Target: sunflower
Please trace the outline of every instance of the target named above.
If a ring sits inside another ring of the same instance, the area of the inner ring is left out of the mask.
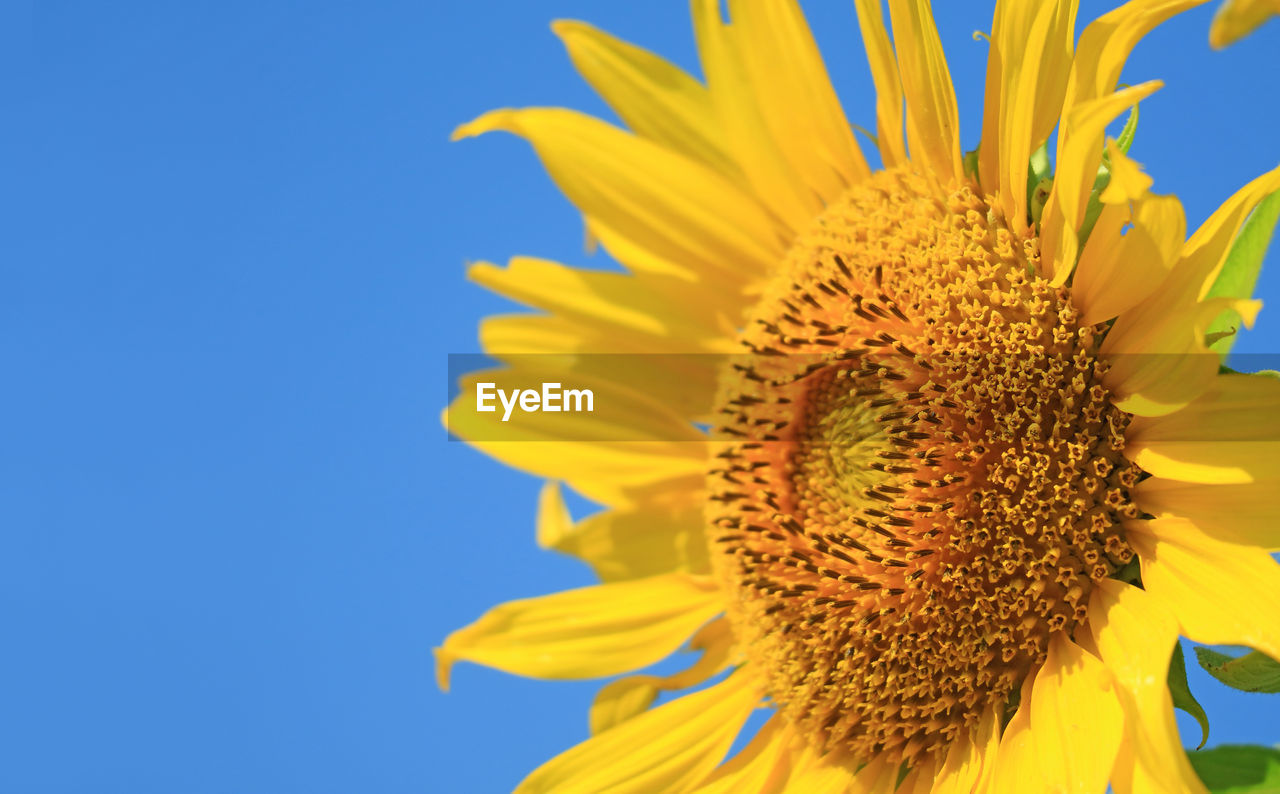
[[[498,109],[458,128],[456,139],[502,130],[526,138],[597,240],[627,272],[586,271],[532,258],[472,266],[474,281],[544,312],[491,318],[481,328],[482,347],[505,366],[467,376],[445,419],[451,431],[497,459],[547,479],[538,512],[538,542],[589,562],[602,584],[501,605],[449,636],[436,653],[441,687],[458,660],[541,678],[613,677],[591,707],[592,737],[531,772],[519,791],[936,791],[1204,791],[1179,741],[1167,676],[1179,635],[1204,643],[1246,645],[1280,659],[1280,531],[1267,484],[1280,475],[1280,380],[1225,371],[1214,343],[1257,314],[1259,302],[1213,289],[1235,236],[1253,207],[1280,187],[1280,168],[1246,184],[1189,237],[1178,198],[1149,191],[1154,181],[1127,154],[1132,128],[1108,138],[1108,128],[1161,86],[1157,81],[1116,88],[1128,54],[1143,35],[1196,0],[1135,0],[1089,24],[1075,42],[1076,2],[998,2],[993,17],[980,148],[961,150],[955,92],[927,0],[855,3],[876,92],[878,169],[868,161],[832,87],[804,17],[792,0],[728,0],[693,0],[693,17],[705,84],[648,52],[576,21],[554,24],[576,66],[630,130],[561,108]],[[479,412],[477,384],[509,389],[548,381],[592,388],[595,414]],[[668,676],[630,675],[688,644],[702,654],[691,668]],[[604,505],[603,511],[573,522],[560,484]],[[756,708],[771,714],[745,748],[724,758]]]

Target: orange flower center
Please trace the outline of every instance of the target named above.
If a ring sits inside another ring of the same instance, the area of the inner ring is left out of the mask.
[[[1051,635],[1080,626],[1093,583],[1110,576],[1133,557],[1118,522],[1139,515],[1128,496],[1139,471],[1121,456],[1128,416],[1111,405],[1097,352],[1102,330],[1080,326],[1067,290],[1038,276],[1037,240],[1016,238],[971,184],[945,188],[908,173],[883,172],[851,190],[797,240],[779,277],[768,287],[740,340],[749,352],[727,369],[718,401],[725,442],[710,473],[709,516],[718,576],[731,594],[729,612],[736,638],[781,712],[816,748],[852,751],[861,761],[881,752],[906,762],[940,754],[988,709],[1005,706],[1028,674],[1044,659]]]

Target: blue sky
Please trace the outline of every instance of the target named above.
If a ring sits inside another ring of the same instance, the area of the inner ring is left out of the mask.
[[[508,305],[463,281],[465,262],[530,254],[586,265],[580,222],[521,142],[501,136],[449,145],[450,128],[492,107],[552,103],[605,112],[573,72],[547,23],[558,17],[584,18],[693,67],[695,59],[685,3],[516,0],[457,3],[240,0],[170,2],[8,4],[0,15],[0,91],[11,110],[3,132],[3,288],[0,292],[0,358],[8,375],[0,431],[0,600],[5,651],[0,657],[0,792],[482,792],[506,790],[543,759],[583,738],[593,683],[537,683],[462,665],[447,696],[435,689],[430,647],[496,602],[590,583],[585,567],[534,548],[532,512],[538,483],[447,440],[437,421],[448,391],[446,354],[474,352],[477,320]],[[1124,79],[1164,78],[1168,87],[1144,104],[1134,156],[1156,179],[1155,190],[1180,194],[1194,225],[1246,180],[1276,165],[1280,106],[1271,80],[1280,27],[1275,25],[1223,54],[1207,50],[1208,8],[1174,20],[1138,48]],[[810,13],[851,120],[872,125],[872,96],[849,1],[823,0]],[[959,92],[966,147],[977,143],[985,46],[969,34],[989,26],[988,4],[948,3],[940,24]],[[1264,696],[1228,693],[1192,673],[1214,723],[1212,742],[1280,741],[1280,725]],[[1239,351],[1274,352],[1280,339],[1280,267],[1271,264],[1258,291],[1271,305]],[[1106,6],[1086,2],[1082,21]]]

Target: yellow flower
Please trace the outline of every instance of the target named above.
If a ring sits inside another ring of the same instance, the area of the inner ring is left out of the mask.
[[[631,131],[564,109],[497,110],[457,129],[458,139],[500,129],[528,139],[595,239],[630,272],[585,271],[526,257],[472,268],[475,281],[544,312],[492,318],[481,327],[482,346],[507,367],[469,376],[447,416],[451,430],[498,459],[548,479],[537,517],[540,544],[582,557],[603,579],[600,585],[497,606],[436,650],[441,686],[459,659],[541,678],[609,677],[650,666],[689,641],[703,656],[682,674],[625,676],[603,687],[590,713],[593,737],[534,770],[520,791],[1000,791],[1204,791],[1179,742],[1166,677],[1176,639],[1249,646],[1280,658],[1280,567],[1266,551],[1280,545],[1270,486],[1280,475],[1280,380],[1220,372],[1205,329],[1227,310],[1251,323],[1258,302],[1207,295],[1235,235],[1253,206],[1280,186],[1280,169],[1254,180],[1229,199],[1188,239],[1179,200],[1160,194],[1106,128],[1161,84],[1116,88],[1130,49],[1155,26],[1196,1],[1135,0],[1087,26],[1074,43],[1075,2],[997,2],[991,37],[981,145],[975,157],[962,156],[953,86],[927,0],[891,1],[887,27],[878,0],[856,0],[876,92],[878,171],[862,155],[802,15],[792,0],[730,0],[727,23],[716,0],[692,2],[706,86],[646,51],[580,23],[555,24],[576,66]],[[477,412],[478,383],[506,390],[542,381],[593,388],[595,415]],[[765,706],[773,715],[743,751],[721,763],[749,714]],[[557,482],[607,506],[603,512],[573,523]],[[1057,129],[1053,182],[1029,178],[1028,165]],[[651,708],[660,692],[698,689]],[[1110,182],[1094,184],[1105,155]]]
[[[1226,0],[1215,16],[1210,31],[1210,42],[1212,47],[1219,48],[1227,46],[1247,35],[1271,17],[1280,13],[1280,0]]]

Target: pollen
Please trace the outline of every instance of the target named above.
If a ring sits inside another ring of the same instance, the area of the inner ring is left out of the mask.
[[[793,244],[784,267],[765,291],[739,338],[744,351],[727,366],[717,403],[719,450],[709,475],[711,542],[736,638],[781,713],[815,749],[848,751],[865,761],[881,753],[905,763],[938,757],[990,708],[1009,710],[1024,678],[1044,660],[1052,635],[1081,629],[1092,587],[1133,558],[1119,522],[1140,515],[1129,497],[1139,471],[1121,455],[1129,416],[1114,407],[1102,382],[1106,364],[1097,357],[1103,328],[1082,326],[1065,288],[1040,277],[1037,239],[1013,234],[973,184],[945,187],[911,174],[889,170],[851,189]]]

